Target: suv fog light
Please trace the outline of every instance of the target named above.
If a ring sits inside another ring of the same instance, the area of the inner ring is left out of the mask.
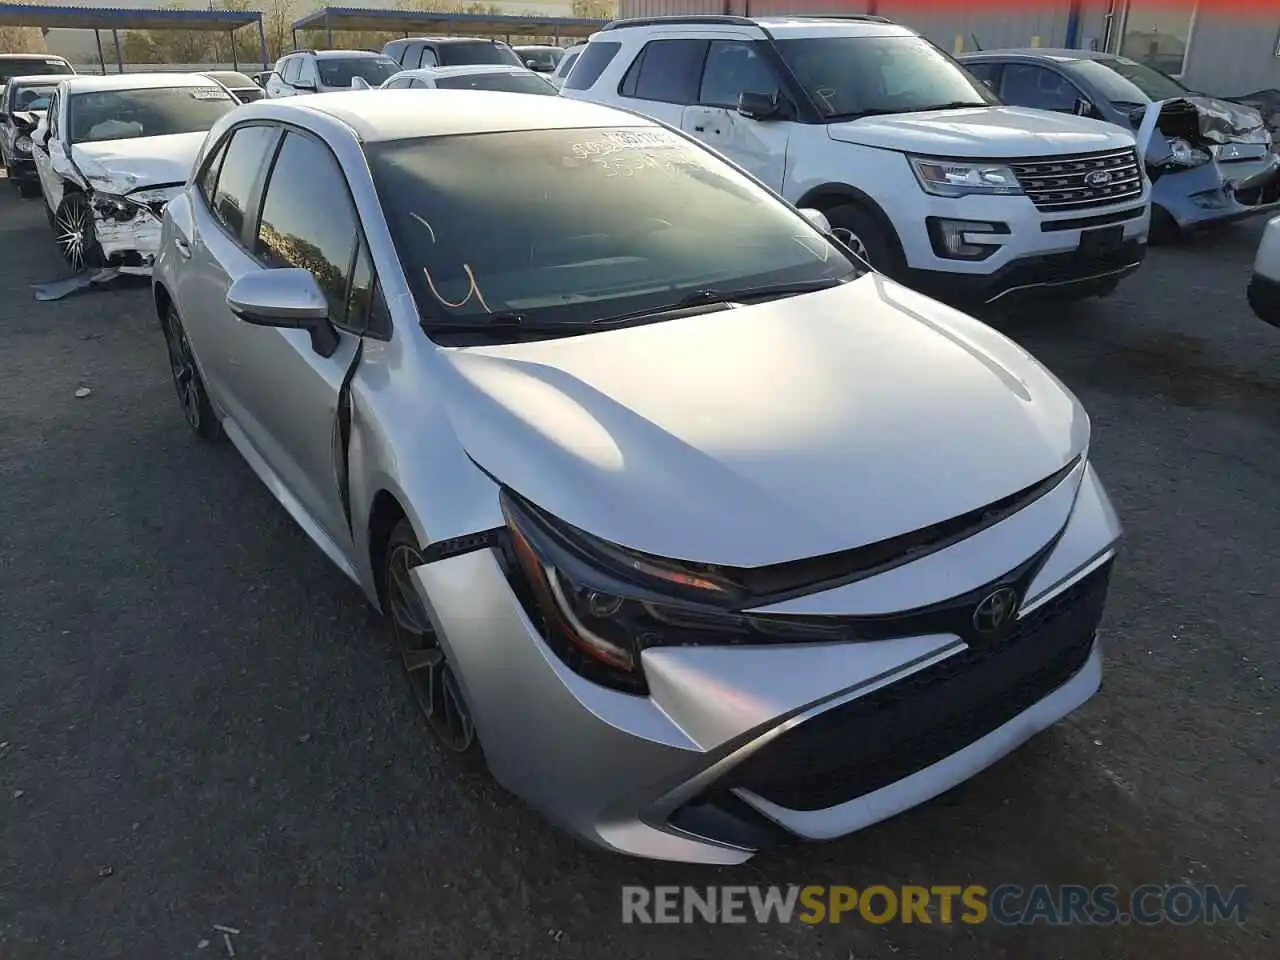
[[[928,217],[926,223],[932,247],[937,256],[948,259],[983,260],[995,253],[1001,244],[998,240],[977,240],[974,235],[985,235],[992,238],[1011,234],[1008,225],[1000,222],[975,221]]]

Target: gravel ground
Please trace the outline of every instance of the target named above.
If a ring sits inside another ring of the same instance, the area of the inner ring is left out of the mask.
[[[728,871],[626,860],[586,849],[552,829],[481,775],[460,769],[425,737],[385,634],[354,588],[315,550],[230,447],[206,447],[189,435],[171,390],[162,341],[142,287],[35,304],[28,285],[63,273],[37,202],[20,202],[5,188],[0,204],[0,599],[0,958],[225,957],[224,924],[238,957],[659,958],[1135,958],[1274,957],[1280,845],[1277,790],[1276,640],[1280,485],[1280,332],[1254,320],[1242,295],[1258,227],[1245,224],[1181,248],[1158,250],[1117,295],[1058,316],[1042,310],[1003,324],[1080,395],[1094,418],[1094,456],[1127,529],[1104,627],[1110,663],[1102,692],[1081,711],[973,781],[925,806],[845,840],[767,855]],[[914,925],[633,926],[619,921],[622,884],[707,884],[1180,883],[1250,886],[1250,921],[1238,925],[1074,928]]]

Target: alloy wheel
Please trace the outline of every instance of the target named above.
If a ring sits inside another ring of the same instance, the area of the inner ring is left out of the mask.
[[[92,213],[87,203],[76,194],[64,200],[54,218],[55,239],[63,256],[75,271],[80,272],[89,266],[89,250],[94,241],[93,234]]]
[[[859,236],[847,228],[836,227],[831,232],[860,258],[866,263],[871,264],[871,260],[864,243]]]
[[[393,547],[388,563],[387,597],[392,628],[415,696],[424,714],[441,743],[454,752],[463,753],[471,747],[475,739],[474,724],[457,679],[446,657],[411,579],[410,570],[422,562],[421,554],[408,545],[398,544]]]
[[[172,313],[165,324],[165,336],[172,376],[185,418],[193,430],[200,431],[202,423],[197,379],[194,361],[185,333],[180,322]]]

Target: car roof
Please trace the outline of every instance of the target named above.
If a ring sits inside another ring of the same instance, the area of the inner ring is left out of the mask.
[[[790,39],[828,37],[894,37],[917,36],[914,30],[892,22],[851,17],[795,16],[778,15],[747,18],[693,15],[688,17],[673,16],[616,20],[592,39],[607,40],[614,31],[636,29],[687,29],[691,31],[700,31],[726,26],[754,26],[767,31],[778,39]]]
[[[55,86],[66,79],[69,75],[43,74],[35,75],[17,75],[11,77],[5,82],[10,85],[39,86]]]
[[[546,44],[519,44],[514,46],[514,49],[523,50],[561,50],[565,48],[559,46]]]
[[[52,60],[64,63],[70,63],[63,57],[55,54],[47,53],[0,53],[0,60],[24,59],[25,60]]]
[[[432,78],[480,74],[525,74],[534,72],[512,64],[485,64],[483,65],[461,65],[437,67],[413,68],[401,71],[397,76],[418,76],[426,78]]]
[[[365,143],[439,136],[579,128],[658,127],[657,123],[633,113],[574,99],[555,97],[533,97],[526,94],[467,90],[439,90],[424,98],[422,91],[391,89],[349,91],[264,100],[241,106],[236,116],[247,120],[254,117],[306,124],[303,115],[324,116],[341,122]]]
[[[380,52],[364,50],[323,50],[321,51],[312,51],[318,58],[325,59],[369,58],[386,59],[386,55]]]
[[[427,42],[439,44],[476,43],[495,43],[502,42],[492,38],[465,36],[421,36],[417,37],[401,38],[391,42],[401,45],[414,42]]]
[[[102,91],[183,87],[209,87],[209,77],[198,73],[160,73],[131,73],[102,76],[98,75],[80,75],[63,77],[61,81],[67,85],[68,93],[81,93]]]

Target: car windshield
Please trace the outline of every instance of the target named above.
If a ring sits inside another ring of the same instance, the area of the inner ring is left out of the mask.
[[[375,57],[350,57],[348,58],[318,58],[317,63],[320,81],[325,87],[349,87],[354,79],[359,76],[371,86],[379,86],[402,68],[391,58]]]
[[[57,59],[41,57],[27,58],[0,59],[0,83],[7,81],[10,77],[23,76],[48,75],[70,75],[74,72],[67,63]]]
[[[373,176],[404,271],[427,322],[486,325],[512,313],[539,324],[578,323],[671,305],[697,290],[738,291],[767,285],[833,282],[859,275],[852,263],[802,218],[766,191],[710,153],[667,130],[592,128],[461,135],[375,143],[365,146]]]
[[[10,98],[11,112],[44,111],[48,109],[50,99],[57,84],[15,84],[12,89]]]
[[[537,74],[529,73],[481,73],[439,77],[434,81],[437,87],[443,89],[465,89],[548,95],[555,96],[558,92],[554,86]]]
[[[472,42],[442,43],[436,48],[440,66],[485,65],[525,66],[523,62],[512,48],[502,43],[477,40]]]
[[[1175,80],[1152,68],[1128,58],[1113,58],[1102,60],[1081,60],[1071,63],[1071,69],[1093,85],[1107,100],[1114,104],[1125,105],[1129,104],[1142,105],[1152,102],[1187,96],[1190,92]]]
[[[555,49],[525,49],[516,51],[521,58],[528,64],[531,62],[533,66],[545,71],[553,71],[563,56],[563,51]]]
[[[191,86],[98,91],[72,94],[68,104],[70,142],[78,143],[170,135],[206,131],[222,116],[237,106],[238,102],[221,87],[212,85],[207,87]]]
[[[780,53],[826,119],[849,119],[863,116],[993,104],[997,101],[986,88],[926,40],[913,36],[873,37],[836,36],[777,40]]]

